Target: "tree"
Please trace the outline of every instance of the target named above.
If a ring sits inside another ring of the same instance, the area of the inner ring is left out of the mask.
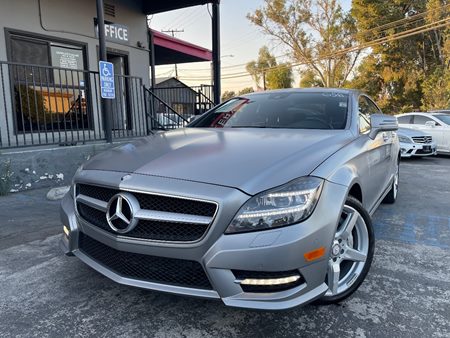
[[[254,92],[254,91],[253,87],[246,87],[239,91],[238,95],[243,95]]]
[[[223,91],[222,97],[222,101],[226,101],[236,96],[236,92],[234,91],[225,91],[224,93]]]
[[[429,76],[423,81],[422,86],[423,96],[421,101],[422,105],[422,110],[427,110],[446,109],[450,108],[450,71],[446,71],[444,67],[437,67],[434,73]]]
[[[359,56],[359,52],[349,53],[338,53],[342,50],[354,46],[357,42],[354,36],[356,29],[355,23],[349,13],[344,13],[341,7],[336,0],[264,0],[264,6],[246,17],[254,24],[259,27],[267,34],[281,42],[288,50],[293,60],[303,66],[302,71],[314,74],[324,87],[340,87],[345,84]]]
[[[322,82],[318,79],[314,72],[310,70],[306,70],[306,71],[301,72],[301,78],[299,86],[302,88],[318,87],[322,87],[323,86]]]
[[[293,76],[291,65],[288,63],[282,63],[277,66],[277,68],[271,69],[267,72],[266,81],[267,79],[267,89],[275,89],[292,88]]]
[[[363,60],[352,83],[356,87],[367,91],[376,97],[380,105],[385,111],[395,113],[413,110],[438,108],[449,97],[450,89],[447,84],[449,76],[448,43],[449,29],[440,28],[372,46],[371,54]],[[448,11],[444,5],[448,5],[448,0],[419,0],[414,2],[405,0],[352,0],[352,13],[355,19],[359,31],[358,38],[360,42],[366,42],[377,38],[386,37],[404,30],[416,28],[428,23],[432,23],[448,16]],[[402,25],[398,27],[391,26],[387,29],[377,29],[378,26],[384,25],[402,19]],[[427,11],[426,16],[415,16],[415,13],[421,13]],[[371,34],[362,34],[369,29]]]
[[[278,65],[275,57],[271,54],[266,46],[263,46],[259,51],[258,60],[249,62],[246,67],[247,71],[249,72],[256,84],[257,88],[262,89],[275,89],[288,88],[292,87],[293,76],[291,64],[285,63]]]
[[[275,67],[277,64],[275,57],[271,55],[269,49],[265,46],[260,48],[258,55],[258,60],[247,63],[246,68],[247,72],[251,75],[256,84],[257,88],[261,89],[266,88],[267,84],[266,79],[265,80],[267,70],[272,67]]]

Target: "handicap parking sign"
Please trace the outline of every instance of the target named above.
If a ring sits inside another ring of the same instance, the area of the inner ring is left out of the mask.
[[[105,99],[115,99],[115,93],[114,72],[113,63],[103,61],[99,61],[100,84],[101,92],[101,97]]]

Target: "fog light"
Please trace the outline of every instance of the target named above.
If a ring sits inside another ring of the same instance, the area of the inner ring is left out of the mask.
[[[261,279],[255,279],[247,278],[238,282],[242,285],[255,285],[259,286],[274,285],[280,285],[287,284],[295,282],[300,279],[300,275],[295,275],[293,276],[285,277],[281,278]]]
[[[68,227],[64,225],[63,227],[63,231],[67,237],[69,237],[70,231]]]

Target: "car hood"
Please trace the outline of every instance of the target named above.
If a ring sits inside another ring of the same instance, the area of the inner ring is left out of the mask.
[[[422,131],[414,129],[406,128],[398,128],[397,133],[399,135],[401,135],[409,137],[415,137],[430,136],[430,135]]]
[[[94,157],[83,166],[87,170],[97,170],[116,171],[173,178],[226,186],[236,188],[252,195],[272,187],[278,186],[298,177],[308,175],[327,158],[354,138],[350,131],[344,130],[253,129],[248,128],[224,129],[187,128],[156,134],[112,149]]]

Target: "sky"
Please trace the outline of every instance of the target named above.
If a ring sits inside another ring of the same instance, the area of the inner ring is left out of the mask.
[[[222,0],[220,5],[221,33],[221,49],[222,77],[232,74],[245,72],[245,63],[257,59],[259,49],[264,45],[268,46],[272,54],[276,56],[281,56],[287,52],[279,42],[264,34],[246,18],[246,15],[263,6],[264,0]],[[211,18],[206,5],[202,6],[197,6],[152,16],[150,23],[151,28],[159,31],[166,30],[183,30],[183,32],[175,33],[176,37],[201,46],[210,49],[212,44],[211,27]],[[188,63],[178,65],[179,79],[188,85],[211,84],[211,66],[209,62],[201,62],[199,63]],[[256,87],[250,75],[243,77],[222,80],[222,92],[229,90],[237,91],[246,87]],[[156,68],[157,77],[167,77],[175,75],[174,66],[160,66]],[[341,0],[340,3],[344,10],[349,10],[352,0]],[[278,62],[288,61],[285,57],[277,58]],[[295,82],[299,80],[296,73]]]

